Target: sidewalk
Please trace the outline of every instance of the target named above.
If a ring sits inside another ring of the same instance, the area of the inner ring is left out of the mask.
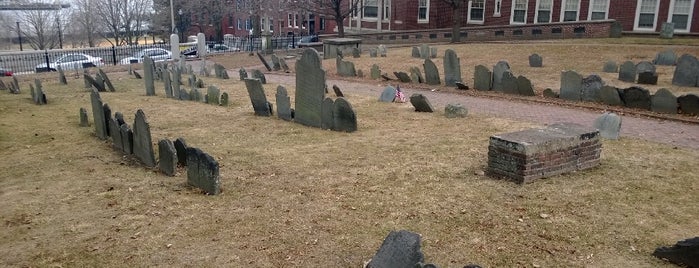
[[[601,113],[592,112],[587,110],[534,103],[527,103],[516,101],[467,96],[442,92],[434,92],[401,87],[407,97],[416,92],[425,95],[439,113],[449,103],[461,103],[472,113],[526,121],[545,125],[560,122],[570,122],[590,126]],[[622,116],[621,136],[638,138],[651,141],[673,145],[682,148],[690,148],[699,150],[699,125],[666,120],[643,118],[631,116]],[[350,81],[329,79],[327,82],[328,86],[336,85],[341,88],[343,92],[379,97],[383,88],[372,83],[361,83]],[[291,85],[295,85],[295,76],[266,73],[267,82]]]

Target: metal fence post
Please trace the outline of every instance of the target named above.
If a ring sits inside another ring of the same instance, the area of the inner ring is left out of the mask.
[[[117,65],[116,54],[115,46],[113,44],[112,49],[112,56],[114,64],[115,65]]]
[[[50,71],[50,67],[49,58],[47,50],[45,50],[45,54],[46,70],[49,71]]]

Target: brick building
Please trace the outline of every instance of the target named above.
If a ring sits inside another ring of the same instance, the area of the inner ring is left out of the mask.
[[[699,1],[695,0],[467,0],[459,10],[462,27],[528,24],[575,21],[600,20],[614,19],[621,23],[624,31],[637,32],[658,32],[664,22],[674,22],[675,33],[699,33]],[[345,20],[345,28],[351,31],[419,30],[452,27],[453,10],[444,0],[362,0],[362,7],[350,20]]]

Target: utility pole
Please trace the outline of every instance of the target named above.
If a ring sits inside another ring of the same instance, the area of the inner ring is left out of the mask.
[[[176,33],[175,22],[174,13],[174,9],[173,0],[170,0],[170,4],[171,26],[171,33]]]
[[[23,51],[22,45],[22,41],[20,27],[20,23],[18,20],[16,23],[17,27],[17,31],[19,42],[20,47],[20,51]]]
[[[58,25],[58,31],[59,45],[60,49],[63,49],[62,36],[62,31],[60,21],[58,17],[56,17],[57,27]]]

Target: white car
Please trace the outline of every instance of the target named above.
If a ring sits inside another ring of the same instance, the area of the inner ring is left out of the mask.
[[[131,57],[123,58],[125,59],[120,60],[120,64],[125,65],[130,64],[132,61],[140,63],[143,62],[144,56],[148,56],[156,62],[162,61],[166,61],[171,59],[171,52],[167,50],[160,48],[151,48],[145,49],[140,51],[136,53]]]
[[[103,59],[99,57],[94,57],[86,54],[76,53],[71,54],[67,54],[60,57],[55,61],[49,64],[43,63],[36,66],[36,72],[47,71],[56,71],[59,65],[62,70],[69,70],[78,69],[86,67],[94,67],[103,65],[104,63]]]

